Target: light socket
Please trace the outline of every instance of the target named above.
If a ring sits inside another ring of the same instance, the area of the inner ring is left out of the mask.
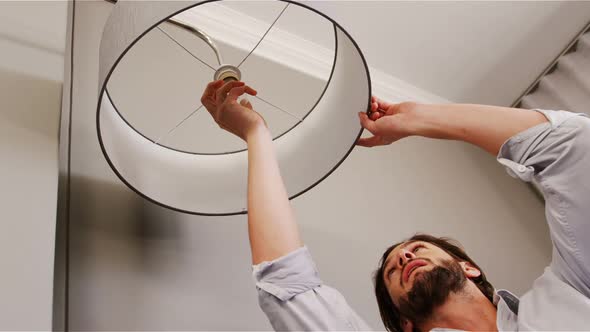
[[[235,81],[240,81],[241,79],[241,71],[235,66],[225,64],[227,65],[221,65],[216,71],[214,75],[214,80],[223,80],[224,82]]]

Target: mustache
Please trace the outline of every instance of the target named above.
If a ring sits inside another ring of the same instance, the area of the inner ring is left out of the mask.
[[[415,258],[410,260],[402,267],[400,281],[400,285],[403,289],[404,285],[403,276],[405,275],[405,271],[407,266],[412,262],[418,260],[422,260],[427,262],[431,264],[434,264],[431,259],[427,258]]]

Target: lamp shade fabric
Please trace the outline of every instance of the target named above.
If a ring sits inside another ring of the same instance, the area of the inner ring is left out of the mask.
[[[247,154],[245,150],[211,154],[180,151],[157,144],[134,129],[117,108],[107,88],[109,80],[125,55],[151,30],[167,19],[184,11],[206,3],[201,1],[130,1],[118,0],[105,26],[100,46],[99,73],[99,95],[96,119],[99,143],[107,162],[123,183],[146,199],[174,210],[201,215],[227,215],[247,213]],[[333,172],[350,153],[362,131],[357,115],[358,111],[367,111],[370,105],[371,90],[368,68],[360,49],[348,33],[339,25],[328,17],[314,9],[298,3],[288,3],[292,6],[299,6],[329,21],[333,28],[336,47],[331,75],[318,101],[304,119],[274,140],[282,175],[290,198],[296,197],[315,186]],[[196,98],[200,97],[201,91],[195,91]]]

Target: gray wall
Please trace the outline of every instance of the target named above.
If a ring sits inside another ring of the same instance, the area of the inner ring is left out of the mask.
[[[0,177],[0,207],[2,222],[0,234],[0,261],[2,268],[0,275],[0,330],[51,330],[54,248],[58,177],[58,132],[63,76],[67,1],[38,1],[1,1],[0,6],[0,152],[2,159]]]
[[[74,88],[73,92],[70,233],[69,328],[76,330],[257,330],[271,328],[257,306],[256,294],[250,275],[250,260],[245,216],[227,217],[201,217],[176,213],[147,202],[120,183],[102,156],[95,133],[95,117],[97,98],[97,59],[101,29],[113,5],[100,1],[78,1],[76,6],[74,50]],[[542,202],[523,184],[509,177],[492,157],[465,144],[412,138],[383,149],[355,149],[348,159],[334,173],[318,186],[293,202],[305,241],[315,258],[324,281],[342,291],[352,306],[376,328],[382,327],[372,293],[371,274],[382,251],[389,245],[418,231],[451,236],[461,241],[498,288],[507,288],[519,294],[523,294],[550,259],[550,245],[544,219]],[[501,7],[503,14],[526,22],[528,15]],[[360,39],[361,45],[377,44],[378,40]],[[458,51],[457,58],[447,59],[452,65],[462,60]]]

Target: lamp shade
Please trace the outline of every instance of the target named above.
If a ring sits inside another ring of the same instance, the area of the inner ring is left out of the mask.
[[[217,128],[214,135],[225,135],[223,139],[212,139],[211,132],[206,130],[192,130],[188,139],[202,144],[192,148],[171,145],[137,123],[125,111],[127,104],[117,102],[115,96],[124,94],[126,84],[116,84],[117,73],[126,63],[134,61],[134,50],[141,47],[143,39],[162,24],[186,11],[210,5],[210,1],[130,1],[118,0],[105,26],[100,46],[99,73],[99,96],[96,120],[99,143],[107,162],[123,183],[148,200],[171,209],[192,214],[209,215],[229,215],[247,213],[247,151],[243,142]],[[371,86],[368,68],[360,49],[348,33],[337,23],[313,8],[294,2],[276,1],[283,7],[282,14],[288,6],[307,13],[311,18],[324,21],[329,35],[333,38],[334,48],[324,84],[309,100],[308,105],[292,108],[284,103],[277,106],[289,120],[281,124],[273,136],[281,171],[289,197],[294,198],[306,192],[331,174],[348,156],[362,132],[357,113],[370,108]],[[179,84],[179,88],[194,89],[195,111],[189,114],[199,121],[212,121],[198,101],[202,92],[196,84],[183,84],[172,77],[170,82],[165,82],[166,72],[152,76],[149,72],[158,70],[155,65],[140,67],[145,80],[153,81],[160,90],[175,89],[175,84]],[[214,71],[223,65],[240,66],[222,54],[224,63],[217,63],[212,51],[213,69],[202,67],[202,85],[213,80]],[[247,59],[242,68],[242,80],[250,84],[249,78],[255,80],[256,72],[248,72]],[[276,88],[292,89],[289,83],[276,76]],[[172,104],[159,106],[164,115],[174,114]],[[165,128],[164,134],[171,132],[187,120],[181,117],[177,127]],[[295,90],[290,92],[295,100],[305,99]],[[217,147],[215,143],[226,139],[228,144]],[[153,93],[146,93],[144,98],[159,98]],[[199,21],[190,22],[199,31]],[[163,54],[159,59],[164,63],[168,58]],[[265,91],[253,84],[262,96]],[[271,102],[265,101],[266,106],[276,106]],[[152,102],[141,107],[147,108]]]

